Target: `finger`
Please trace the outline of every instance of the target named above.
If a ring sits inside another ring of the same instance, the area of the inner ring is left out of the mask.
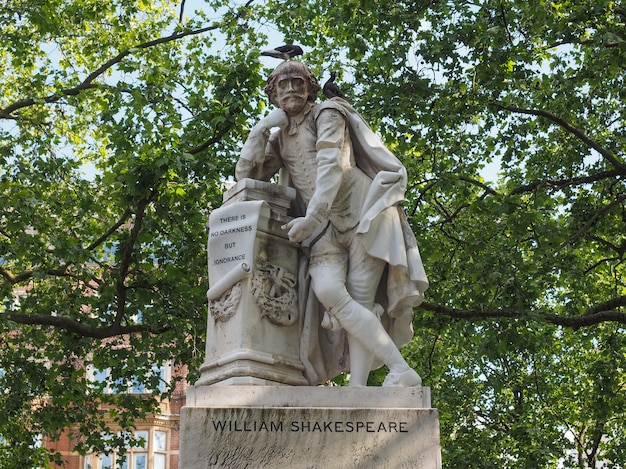
[[[301,234],[300,231],[297,226],[293,226],[289,231],[288,234],[290,240],[295,241],[299,241],[301,237],[300,234]]]

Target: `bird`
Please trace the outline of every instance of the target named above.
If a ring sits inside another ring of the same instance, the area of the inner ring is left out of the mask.
[[[344,94],[339,87],[335,82],[337,74],[334,70],[330,72],[330,77],[325,83],[322,90],[324,95],[328,100],[334,97],[339,97],[344,99],[346,98]]]
[[[280,59],[289,60],[299,55],[303,55],[303,51],[300,46],[291,44],[286,44],[272,49],[261,52],[261,55]]]

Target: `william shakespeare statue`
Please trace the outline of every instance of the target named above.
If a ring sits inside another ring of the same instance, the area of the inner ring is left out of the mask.
[[[303,252],[298,289],[301,318],[301,359],[305,367],[305,377],[311,385],[322,383],[344,371],[350,372],[350,385],[365,386],[371,369],[385,364],[390,370],[382,386],[421,386],[421,377],[407,364],[399,350],[412,338],[412,308],[422,303],[428,283],[415,239],[401,207],[407,183],[407,173],[403,165],[384,145],[346,100],[336,97],[316,104],[320,85],[310,69],[298,60],[284,60],[269,76],[265,90],[271,103],[278,107],[255,125],[243,147],[236,169],[236,179],[251,178],[268,182],[280,169],[284,181],[295,188],[300,211],[293,220],[283,226],[292,242],[299,243]]]

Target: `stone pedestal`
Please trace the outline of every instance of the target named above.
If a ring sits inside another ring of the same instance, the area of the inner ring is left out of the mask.
[[[430,408],[429,388],[326,387],[254,386],[217,386],[193,387],[187,395],[187,406],[181,410],[181,438],[180,469],[237,468],[376,468],[441,469],[438,414],[436,409]]]
[[[196,385],[225,384],[272,384],[307,385],[299,353],[299,314],[297,306],[296,284],[298,269],[298,247],[288,240],[286,233],[280,227],[291,219],[286,214],[296,193],[292,188],[244,178],[225,194],[223,206],[212,212],[209,221],[209,309],[205,361],[200,370],[202,375]]]

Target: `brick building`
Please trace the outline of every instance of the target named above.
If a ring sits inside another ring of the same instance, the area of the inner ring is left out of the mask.
[[[159,414],[153,414],[144,420],[135,421],[134,436],[144,442],[143,447],[128,447],[125,458],[122,462],[115,451],[108,454],[92,453],[82,456],[72,451],[78,441],[79,435],[73,438],[70,431],[65,432],[58,441],[43,440],[42,445],[61,454],[65,462],[64,466],[52,466],[61,469],[178,469],[180,430],[180,408],[185,405],[186,391],[186,384],[183,380],[177,383],[176,389],[171,398],[162,402]],[[165,372],[166,379],[171,379],[171,373]],[[132,387],[128,392],[133,392]]]
[[[159,412],[149,415],[146,419],[135,421],[133,433],[136,439],[141,439],[144,443],[142,447],[127,447],[126,457],[122,460],[115,451],[108,453],[92,453],[82,456],[73,450],[81,439],[76,431],[67,430],[57,439],[42,438],[39,443],[44,447],[60,454],[64,462],[62,466],[52,464],[54,469],[178,469],[180,434],[180,409],[185,405],[187,385],[187,367],[175,367],[169,364],[158,367],[154,367],[153,371],[159,375],[161,384],[158,391],[163,391],[173,378],[179,378],[176,382],[176,386],[170,398],[161,402]],[[150,393],[145,387],[131,382],[123,385],[117,385],[113,388],[107,387],[105,393],[118,393],[122,392],[138,395]],[[86,367],[87,377],[94,382],[107,383],[107,371]],[[13,293],[16,301],[28,294],[29,286],[14,288]],[[111,430],[116,431],[115,425],[111,425]]]

